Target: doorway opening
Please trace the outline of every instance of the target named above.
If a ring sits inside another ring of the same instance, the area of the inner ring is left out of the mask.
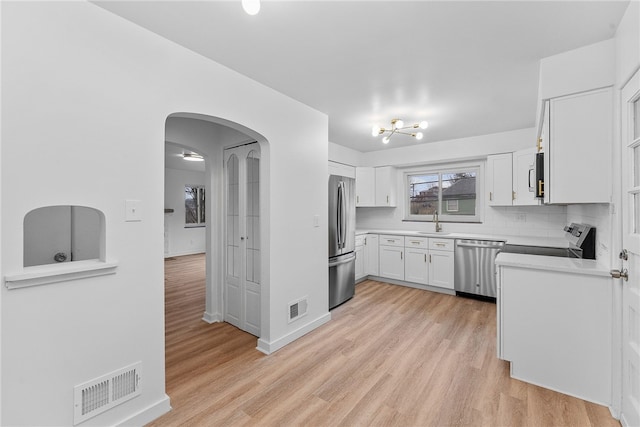
[[[194,210],[196,217],[204,212],[204,224],[185,224],[183,231],[204,231],[204,256],[191,261],[204,263],[205,287],[205,301],[202,319],[208,323],[229,322],[259,338],[263,337],[266,329],[269,312],[268,302],[265,297],[268,293],[267,251],[260,251],[259,246],[266,247],[268,240],[268,229],[259,225],[267,219],[268,161],[268,144],[265,138],[256,132],[239,124],[221,118],[192,113],[176,113],[168,116],[165,123],[165,145],[173,149],[174,156],[188,151],[204,159],[204,185],[202,189],[198,189],[198,182],[183,182],[185,196],[203,204]],[[249,157],[239,159],[244,162],[242,194],[251,194],[251,202],[243,208],[245,216],[235,218],[244,222],[228,225],[234,218],[229,213],[237,199],[230,199],[228,166],[225,162],[225,151],[252,143],[254,148]],[[250,277],[251,286],[240,289],[246,294],[231,299],[227,298],[231,288],[225,285],[231,272],[240,265],[243,269],[243,278]],[[165,259],[182,255],[175,250],[180,242],[185,246],[198,246],[191,237],[182,240],[170,229],[165,221]],[[232,321],[230,314],[238,311],[228,310],[230,303],[237,300],[243,304],[241,311],[249,315],[249,328]],[[165,220],[169,216],[185,218],[187,207],[180,207],[184,214],[172,206],[165,206]],[[243,244],[234,245],[228,243],[237,240]],[[169,167],[171,159],[167,158],[164,166]],[[165,203],[170,199],[165,188]],[[170,182],[165,176],[165,187]],[[192,264],[193,271],[199,270]],[[169,270],[165,263],[165,273]]]

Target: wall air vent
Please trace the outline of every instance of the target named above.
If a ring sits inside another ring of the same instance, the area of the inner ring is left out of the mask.
[[[306,295],[305,297],[289,303],[288,308],[288,324],[295,320],[307,314],[308,303]]]
[[[74,425],[78,425],[88,419],[141,394],[141,361],[131,365],[74,387]]]

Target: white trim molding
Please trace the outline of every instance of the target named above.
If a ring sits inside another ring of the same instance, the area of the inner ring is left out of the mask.
[[[86,261],[79,261],[61,264],[31,267],[26,267],[22,273],[11,274],[4,277],[4,281],[5,285],[9,290],[42,285],[100,276],[106,275],[115,274],[118,263],[115,261],[106,262],[97,260],[88,260]]]
[[[331,320],[331,315],[328,311],[327,313],[297,329],[271,342],[268,342],[262,339],[263,338],[258,339],[258,343],[256,349],[268,355],[287,345]]]

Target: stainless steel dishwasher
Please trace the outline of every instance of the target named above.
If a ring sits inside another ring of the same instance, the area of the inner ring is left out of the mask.
[[[497,294],[497,286],[495,260],[496,256],[505,245],[505,241],[469,240],[465,240],[459,239],[455,241],[454,276],[454,287],[457,294],[481,296],[495,299]]]

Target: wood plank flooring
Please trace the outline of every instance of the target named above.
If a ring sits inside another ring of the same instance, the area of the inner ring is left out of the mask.
[[[204,310],[204,256],[196,255],[166,260],[166,382],[173,410],[150,425],[155,426],[378,426],[620,426],[606,408],[509,378],[509,364],[496,358],[496,312],[494,304],[372,281],[360,282],[353,299],[332,311],[332,321],[268,357],[256,350],[256,338],[225,323],[207,324],[201,320]]]

